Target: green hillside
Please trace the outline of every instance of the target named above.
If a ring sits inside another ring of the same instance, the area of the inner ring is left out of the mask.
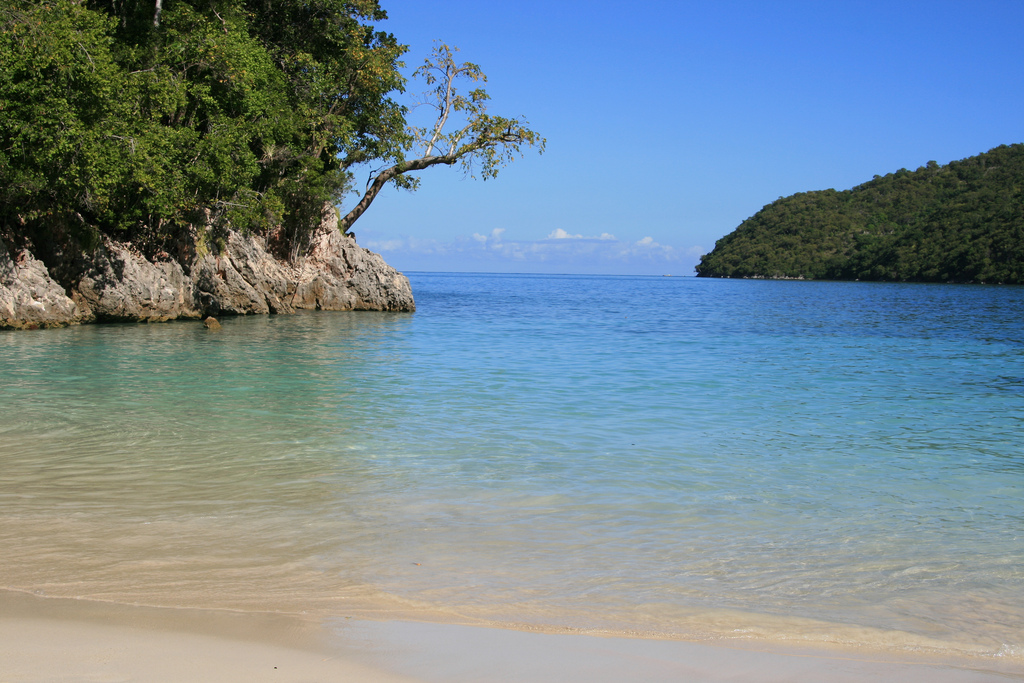
[[[791,195],[771,203],[717,242],[712,252],[703,256],[697,268],[698,277],[717,277],[942,282],[1024,283],[1024,144],[1004,145],[979,155],[941,166],[932,161],[913,172],[903,169],[841,192],[832,189]]]

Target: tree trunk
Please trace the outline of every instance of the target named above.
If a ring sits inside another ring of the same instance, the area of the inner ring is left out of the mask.
[[[339,220],[338,227],[343,234],[347,233],[350,227],[360,218],[387,183],[394,178],[409,171],[421,170],[434,165],[442,164],[453,165],[457,160],[457,155],[443,155],[426,157],[397,164],[381,171],[367,188],[362,198],[348,213]]]

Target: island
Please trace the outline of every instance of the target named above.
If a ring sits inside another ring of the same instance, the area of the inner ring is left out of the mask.
[[[902,169],[841,192],[831,189],[796,194],[773,201],[717,242],[713,250],[702,257],[696,269],[697,277],[1024,284],[1024,144],[1011,144],[942,166],[932,161],[914,171]]]

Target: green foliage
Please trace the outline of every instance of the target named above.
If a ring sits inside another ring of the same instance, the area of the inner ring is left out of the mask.
[[[474,84],[487,82],[487,78],[479,66],[471,62],[459,63],[454,59],[458,49],[439,42],[430,55],[414,73],[414,78],[422,79],[431,89],[424,93],[417,106],[425,106],[437,111],[437,118],[431,127],[411,127],[411,148],[419,158],[428,158],[434,155],[457,159],[469,176],[478,173],[484,180],[496,177],[500,168],[522,154],[522,146],[537,146],[542,154],[546,144],[545,139],[527,127],[528,122],[521,118],[512,119],[487,114],[487,103],[490,97],[482,87],[476,87],[463,95],[459,90],[456,81],[463,78]],[[453,131],[449,127],[455,116],[460,119]]]
[[[31,240],[40,246],[73,240],[88,248],[104,234],[130,239],[147,253],[165,250],[180,256],[204,239],[214,243],[228,228],[261,232],[282,226],[286,242],[296,243],[320,223],[324,209],[340,201],[351,185],[350,166],[372,159],[399,159],[407,143],[403,108],[389,97],[405,84],[398,70],[404,47],[369,24],[387,16],[374,0],[45,0],[0,0],[0,233]]]
[[[706,277],[749,277],[895,281],[1024,283],[1024,143],[995,148],[984,154],[941,166],[933,161],[913,172],[903,169],[843,192],[829,190],[796,194],[773,202],[716,243],[714,250],[702,257],[696,274]]]
[[[119,70],[111,59],[109,34],[113,21],[66,2],[62,3],[6,3],[0,7],[0,166],[0,209],[6,214],[3,219],[27,223],[47,222],[86,241],[91,237],[87,223],[79,217],[78,210],[97,215],[108,215],[116,189],[118,169],[112,167],[111,158],[115,155],[118,142],[106,124],[117,104]]]

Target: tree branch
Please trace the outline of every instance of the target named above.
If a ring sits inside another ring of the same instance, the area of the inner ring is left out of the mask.
[[[343,234],[360,218],[388,182],[397,182],[408,189],[413,181],[398,182],[405,173],[422,170],[432,166],[462,163],[468,174],[477,161],[481,166],[480,172],[484,179],[496,177],[499,167],[512,160],[520,151],[523,145],[537,146],[542,153],[547,141],[526,126],[526,120],[491,116],[486,113],[486,101],[490,98],[483,89],[477,88],[464,95],[459,94],[455,84],[457,78],[466,78],[472,81],[486,81],[486,77],[477,65],[470,63],[456,64],[453,53],[458,50],[442,43],[435,46],[431,55],[413,75],[437,87],[425,94],[423,103],[437,109],[439,115],[431,128],[411,128],[409,148],[420,146],[420,157],[411,160],[399,159],[397,163],[372,175],[360,200],[338,223]],[[443,131],[455,112],[464,112],[466,125],[450,134]],[[442,144],[448,150],[443,154],[436,154],[435,150]]]
[[[444,155],[419,158],[411,161],[401,162],[381,171],[372,179],[359,202],[344,216],[339,221],[338,227],[344,234],[360,218],[387,183],[401,175],[410,171],[416,171],[440,164],[452,165],[458,161],[458,157],[451,155]]]

